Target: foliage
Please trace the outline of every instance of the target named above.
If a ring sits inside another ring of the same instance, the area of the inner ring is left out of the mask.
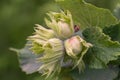
[[[0,42],[1,51],[0,58],[0,79],[3,80],[26,80],[43,80],[44,76],[41,77],[40,74],[36,73],[31,75],[26,76],[25,73],[24,73],[19,69],[17,60],[15,54],[10,54],[13,52],[8,51],[8,49],[10,46],[19,48],[22,47],[25,42],[26,37],[32,34],[33,28],[32,29],[33,24],[38,23],[45,25],[44,24],[43,19],[45,15],[45,13],[51,10],[52,11],[58,11],[56,4],[54,4],[52,0],[34,0],[36,1],[30,0],[1,0],[0,3],[0,10],[1,8],[0,15],[0,37],[1,35]],[[106,36],[108,36],[110,37],[112,41],[119,41],[120,43],[119,34],[120,26],[117,20],[117,23],[115,17],[108,17],[110,18],[110,20],[114,18],[115,19],[115,23],[113,22],[114,25],[111,25],[112,22],[108,24],[110,25],[104,26],[97,26],[98,27],[99,27],[101,32]],[[107,8],[111,10],[117,17],[119,19],[120,19],[119,14],[120,10],[118,5],[117,7],[115,3],[120,4],[116,1],[120,1],[118,0],[86,0],[84,1],[89,2],[99,7]],[[95,26],[91,26],[92,28],[96,27],[96,22],[98,22],[99,21],[92,22],[91,24],[90,19],[89,19],[84,15],[86,18],[78,19],[77,18],[76,16],[80,16],[78,12],[80,10],[78,10],[79,5],[78,3],[76,4],[72,4],[73,8],[75,8],[74,12],[72,11],[70,11],[74,17],[75,23],[75,24],[89,25],[87,24],[83,24],[85,23],[84,20],[85,19],[85,21],[90,22],[90,26],[93,23],[94,23]],[[73,71],[72,70],[71,74],[68,74],[67,70],[66,73],[60,75],[64,75],[67,77],[64,77],[65,80],[72,80],[71,77],[71,76],[76,80],[78,80],[75,78],[79,78],[79,76],[77,70]],[[90,78],[93,80],[94,75],[92,75],[91,72],[96,73],[98,72],[98,75],[100,75],[99,70],[98,71],[86,69],[84,74],[84,72],[83,71],[82,75],[85,74],[83,77],[83,80],[87,80],[86,78],[92,77]],[[109,72],[109,68],[105,70],[105,75],[106,74],[112,75],[110,76],[106,75],[107,77],[111,78],[115,78],[118,72],[118,68],[115,67],[115,70],[113,67],[111,70],[111,67]],[[112,62],[115,66],[118,66],[120,63],[119,59]],[[110,13],[110,16],[113,15],[107,10],[103,9],[109,14]],[[90,6],[91,6],[95,8],[96,7],[90,4],[86,4]],[[118,77],[114,80],[119,80],[119,74]],[[62,9],[67,9],[61,6],[63,5],[60,5]],[[67,10],[71,10],[69,6]],[[88,28],[87,31],[89,28],[89,26],[84,26]],[[87,13],[87,11],[88,10],[83,10],[86,11],[86,12],[83,13]],[[90,73],[92,76],[88,76]],[[93,15],[95,12],[92,14],[90,15],[95,16]],[[64,5],[67,6],[68,3]],[[100,22],[104,21],[102,18],[102,20]],[[103,73],[100,73],[104,75],[104,71]],[[114,8],[114,7],[116,7],[115,11]],[[107,19],[106,21],[110,21],[106,18]],[[97,77],[98,78],[97,74],[95,74]],[[113,2],[115,2],[114,4],[113,6]],[[86,40],[88,39],[84,37]],[[70,2],[68,0],[66,1]],[[87,60],[86,63],[88,62],[89,63]],[[103,75],[99,76],[101,77]],[[59,78],[62,79],[64,79],[63,78]],[[81,25],[79,26],[82,27]],[[80,34],[81,36],[81,31]],[[88,54],[89,56],[89,51]],[[85,58],[87,55],[84,57]],[[104,70],[100,71],[101,72]],[[82,21],[83,19],[83,23]],[[111,71],[112,69],[112,73]]]
[[[90,4],[83,2],[83,0],[76,0],[74,1],[70,0],[66,0],[64,1],[60,1],[59,3],[61,7],[65,7],[63,8],[71,11],[69,12],[73,12],[72,13],[74,20],[76,23],[77,24],[81,27],[79,28],[83,28],[81,29],[88,27],[93,27],[97,26],[103,28],[106,26],[114,25],[114,24],[118,23],[118,20],[113,16],[112,15],[112,14],[109,10],[101,8],[98,8]]]

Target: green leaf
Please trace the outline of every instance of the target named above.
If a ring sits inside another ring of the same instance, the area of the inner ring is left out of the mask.
[[[118,68],[114,68],[100,69],[91,69],[87,68],[84,72],[80,74],[78,71],[79,70],[75,70],[71,72],[71,76],[72,76],[74,80],[112,80],[116,78],[118,73]]]
[[[84,29],[87,27],[93,27],[97,26],[103,28],[106,26],[111,26],[109,25],[117,24],[118,22],[118,21],[112,14],[109,10],[101,8],[95,7],[95,6],[85,2],[82,0],[60,0],[58,1],[57,1],[59,5],[60,5],[62,9],[67,10],[68,10],[72,13],[73,17],[74,20],[72,21],[75,21],[76,24],[80,25],[81,28]]]
[[[104,28],[103,32],[111,37],[111,39],[115,41],[119,41],[120,43],[120,22],[119,24],[108,27]]]
[[[120,80],[120,68],[119,66],[119,71],[118,76],[113,80]]]
[[[116,41],[111,41],[109,36],[105,35],[100,28],[96,27],[97,28],[89,28],[85,30],[84,29],[83,36],[84,36],[86,41],[90,42],[93,46],[90,50],[89,48],[88,54],[87,52],[85,59],[87,65],[88,64],[90,67],[95,68],[103,68],[107,67],[107,65],[110,61],[117,60],[119,55],[120,55],[120,43]]]
[[[116,8],[114,9],[114,13],[117,18],[120,19],[120,0],[118,0],[117,5],[116,3]]]
[[[85,1],[90,3],[98,7],[105,8],[106,8],[112,11],[113,12],[115,10],[113,10],[119,2],[119,0],[85,0]],[[106,4],[107,4],[107,5],[106,6]]]

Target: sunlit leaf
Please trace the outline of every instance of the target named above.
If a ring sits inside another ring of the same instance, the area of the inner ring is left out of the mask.
[[[81,28],[85,29],[87,27],[93,27],[97,26],[103,28],[106,26],[109,26],[117,23],[118,21],[112,14],[109,10],[101,8],[95,7],[95,6],[85,2],[82,0],[60,0],[58,1],[57,1],[60,6],[63,10],[68,10],[72,13],[74,20],[76,23],[77,24],[79,24]]]

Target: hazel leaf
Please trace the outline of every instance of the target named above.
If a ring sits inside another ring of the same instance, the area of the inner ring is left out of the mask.
[[[89,28],[83,31],[83,35],[86,41],[91,43],[93,46],[93,47],[89,49],[88,53],[86,55],[85,59],[84,59],[89,66],[93,68],[103,68],[107,67],[107,65],[110,61],[117,60],[119,55],[120,55],[120,43],[116,41],[112,41],[109,36],[105,35],[100,28],[96,27],[97,28]]]
[[[73,21],[78,25],[80,25],[80,28],[83,29],[87,28],[88,27],[93,27],[97,26],[103,28],[106,26],[108,26],[113,25],[118,23],[118,21],[112,14],[109,10],[103,8],[99,8],[91,4],[87,3],[83,0],[61,0],[57,1],[57,2],[63,10],[69,10],[71,13],[73,17]]]
[[[111,67],[113,68],[99,69],[91,69],[89,68],[85,69],[84,73],[79,74],[78,70],[75,70],[71,72],[71,76],[73,77],[73,80],[113,80],[117,77],[118,71],[119,70],[118,67]],[[118,78],[117,80],[119,80]]]
[[[103,30],[104,33],[110,36],[112,40],[117,41],[119,41],[120,43],[120,22],[119,24],[110,26],[111,27],[105,27]]]

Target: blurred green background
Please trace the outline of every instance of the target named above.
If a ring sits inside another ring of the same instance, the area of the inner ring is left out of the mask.
[[[37,78],[40,76],[38,75],[40,74],[35,73],[31,75],[27,75],[23,72],[21,70],[19,67],[19,62],[18,62],[16,53],[9,50],[10,47],[18,48],[19,49],[23,47],[26,42],[26,38],[32,34],[34,30],[33,29],[35,23],[39,24],[44,25],[44,17],[46,12],[51,11],[56,11],[58,10],[58,6],[55,4],[54,0],[0,0],[0,80],[41,80]],[[91,3],[99,7],[107,8],[111,10],[114,14],[114,10],[117,9],[119,10],[115,14],[119,19],[120,17],[116,14],[119,14],[120,13],[120,8],[119,8],[115,5],[119,3],[117,2],[120,1],[120,0],[84,0]]]

